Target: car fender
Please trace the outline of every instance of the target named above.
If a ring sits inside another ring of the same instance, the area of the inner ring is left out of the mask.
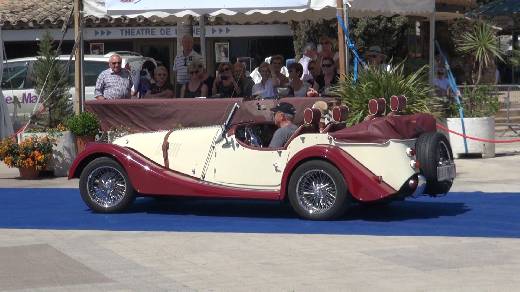
[[[353,197],[361,201],[375,201],[389,196],[398,192],[382,180],[381,177],[376,175],[339,147],[328,145],[317,145],[303,149],[290,158],[284,170],[281,184],[280,195],[283,200],[287,195],[287,187],[292,173],[298,166],[307,161],[315,159],[324,160],[334,165],[342,174],[348,186],[349,191]]]

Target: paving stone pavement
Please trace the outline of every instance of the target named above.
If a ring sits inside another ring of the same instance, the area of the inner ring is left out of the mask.
[[[189,233],[177,232],[125,232],[101,231],[0,229],[0,286],[0,290],[13,291],[281,291],[517,291],[520,284],[517,273],[520,269],[520,240],[512,238],[393,236],[314,235],[296,234]],[[520,170],[520,146],[516,145],[497,146],[498,157],[489,159],[467,159],[457,160],[458,175],[453,191],[520,192],[518,177]],[[60,178],[34,181],[18,181],[16,171],[1,166],[0,171],[0,187],[77,187],[77,181]]]

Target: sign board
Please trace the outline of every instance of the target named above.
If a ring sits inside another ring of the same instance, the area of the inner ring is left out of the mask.
[[[126,27],[84,28],[84,40],[90,41],[93,40],[110,40],[133,39],[152,39],[177,38],[177,26],[162,26],[160,27]],[[288,24],[270,24],[268,25],[228,25],[206,26],[206,37],[210,38],[215,37],[255,37],[292,36],[292,32]],[[46,30],[38,29],[30,30],[2,30],[2,37],[5,42],[24,41],[39,41]],[[57,40],[61,38],[61,30],[57,29],[48,30],[53,38]],[[65,40],[74,40],[73,30],[69,30],[65,36]],[[200,26],[193,26],[194,37],[200,37]]]

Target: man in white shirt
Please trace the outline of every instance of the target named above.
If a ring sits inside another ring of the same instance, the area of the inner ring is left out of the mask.
[[[306,81],[312,80],[313,78],[312,74],[310,73],[308,69],[308,65],[311,60],[316,60],[317,56],[317,52],[316,45],[313,43],[307,43],[304,48],[302,57],[299,61],[303,68],[303,75],[301,79],[301,80]]]
[[[205,63],[201,55],[193,50],[193,37],[189,35],[184,35],[182,39],[182,44],[183,50],[177,54],[174,61],[173,70],[175,74],[176,80],[175,93],[176,97],[180,97],[180,92],[183,85],[187,83],[190,77],[188,74],[188,67],[191,63],[195,61],[203,64]]]

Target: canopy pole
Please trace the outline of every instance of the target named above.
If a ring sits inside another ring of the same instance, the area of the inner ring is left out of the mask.
[[[205,15],[201,15],[199,18],[199,26],[200,36],[199,34],[200,39],[201,55],[204,61],[204,64],[207,64],[206,55],[206,38],[205,23],[206,17]]]
[[[430,84],[433,85],[435,74],[435,21],[435,7],[434,10],[431,15],[430,17],[429,38],[429,64],[430,68],[429,79]]]
[[[82,110],[83,99],[82,92],[83,94],[82,85],[82,67],[83,51],[80,45],[82,45],[82,38],[80,35],[82,32],[80,28],[81,26],[81,0],[74,0],[73,6],[74,12],[74,30],[75,40],[80,42],[80,44],[75,46],[75,73],[74,77],[75,85],[75,92],[74,101],[73,105],[75,114],[79,114]]]
[[[348,1],[350,0],[346,0],[346,4],[345,1],[343,1],[344,3],[343,4],[344,22],[348,29],[349,23],[349,9],[347,9],[348,4],[349,5]],[[345,71],[348,75],[349,71],[349,60],[350,48],[346,48],[345,51]]]
[[[340,75],[342,74],[346,75],[347,74],[346,67],[346,60],[345,37],[343,29],[338,21],[338,40],[339,62],[339,71]],[[343,12],[343,0],[336,0],[337,6],[337,12],[343,20],[345,16]]]

